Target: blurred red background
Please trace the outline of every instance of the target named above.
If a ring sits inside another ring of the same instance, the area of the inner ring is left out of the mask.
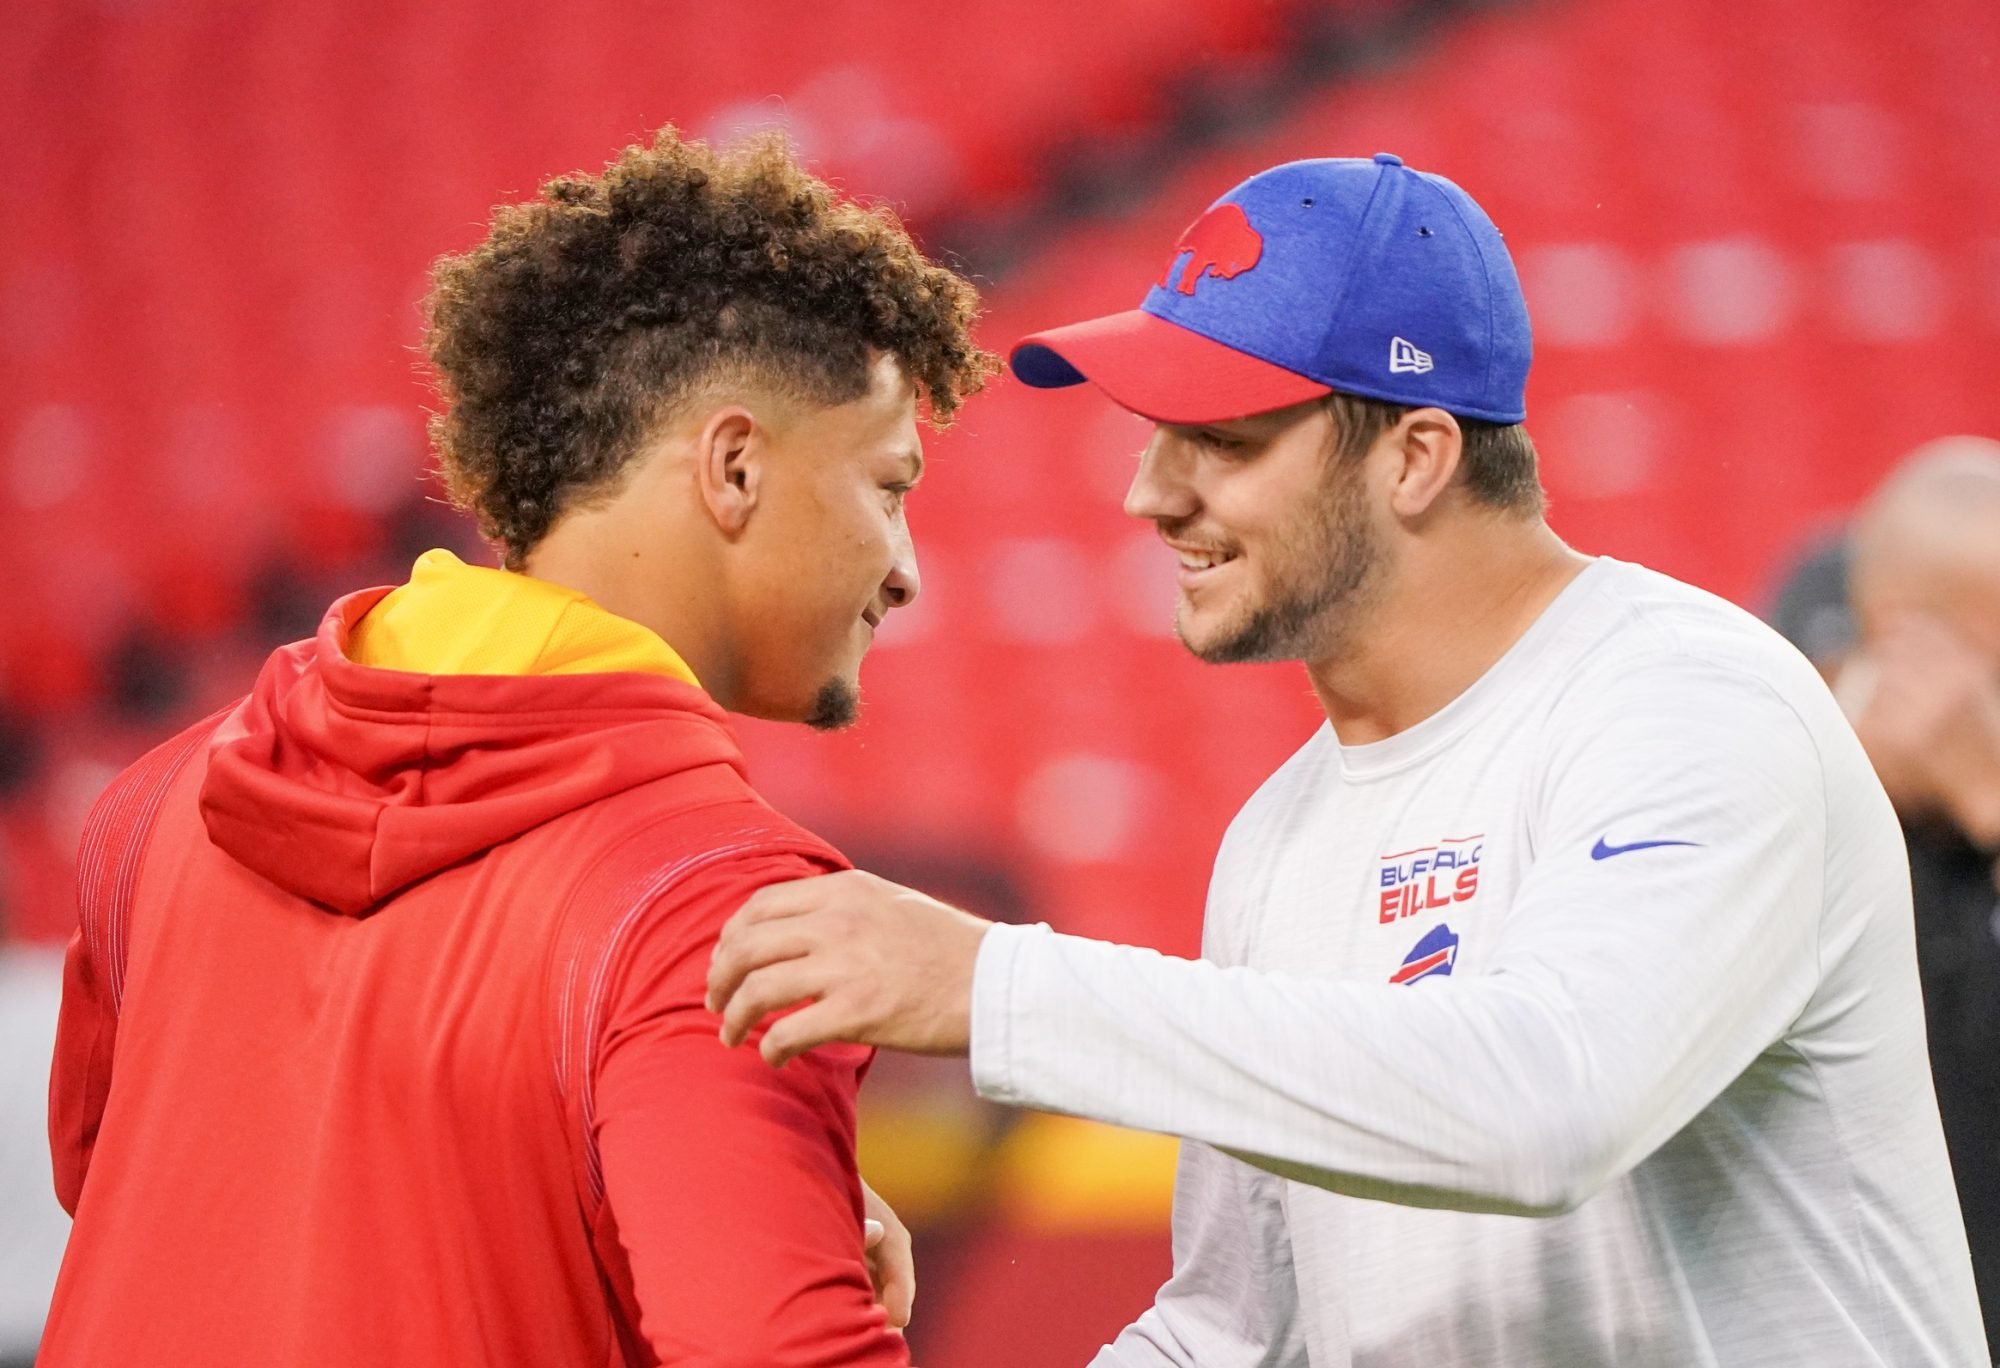
[[[155,738],[241,692],[270,643],[305,633],[334,593],[396,578],[426,545],[473,543],[425,478],[419,303],[431,259],[476,241],[490,209],[669,123],[718,139],[782,126],[813,165],[854,194],[891,203],[987,291],[986,342],[1138,301],[1182,225],[1235,181],[1278,160],[1391,150],[1470,189],[1509,236],[1537,328],[1530,410],[1559,531],[1580,549],[1641,561],[1755,607],[1780,558],[1847,510],[1908,447],[1949,431],[2000,433],[2000,9],[1987,0],[1554,1],[1512,5],[1379,0],[1100,0],[1096,3],[695,3],[367,0],[336,8],[225,0],[15,0],[0,23],[0,574],[0,918],[18,945],[67,935],[73,839],[95,790]],[[1198,666],[1171,639],[1171,558],[1117,507],[1145,427],[1090,392],[1035,393],[1002,379],[932,446],[932,474],[912,506],[926,592],[891,622],[869,667],[864,725],[837,739],[746,723],[755,776],[776,802],[871,863],[1000,915],[1192,953],[1208,860],[1233,810],[1319,720],[1294,669]],[[865,1132],[871,1174],[929,1230],[917,1347],[951,1364],[1078,1361],[1140,1308],[1164,1271],[1169,1144],[1041,1118],[1018,1125],[969,1101],[960,1069],[885,1067]]]

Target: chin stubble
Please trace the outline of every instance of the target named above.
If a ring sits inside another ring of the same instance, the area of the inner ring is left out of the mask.
[[[1367,521],[1358,469],[1345,468],[1343,463],[1329,473],[1326,495],[1316,515],[1270,554],[1272,588],[1266,601],[1253,607],[1244,619],[1204,645],[1191,641],[1177,617],[1176,633],[1192,653],[1208,663],[1264,662],[1318,658],[1338,653],[1375,581],[1381,550]]]

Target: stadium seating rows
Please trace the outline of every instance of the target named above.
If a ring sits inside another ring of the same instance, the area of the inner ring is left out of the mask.
[[[423,270],[438,251],[464,245],[494,199],[523,195],[548,172],[601,162],[611,149],[672,118],[715,136],[780,126],[827,172],[926,221],[967,203],[997,207],[1028,192],[1039,159],[1079,128],[1109,136],[1158,116],[1167,75],[1270,46],[1280,8],[1249,1],[956,6],[947,32],[929,5],[836,0],[801,11],[784,5],[502,4],[364,4],[330,9],[272,4],[85,5],[33,0],[11,8],[0,81],[24,116],[0,148],[8,185],[0,307],[14,379],[0,405],[15,468],[6,496],[23,598],[6,610],[28,663],[27,695],[72,699],[85,678],[61,646],[99,647],[133,608],[201,627],[234,617],[248,560],[274,541],[339,561],[378,513],[412,491],[423,392],[409,363]]]
[[[10,594],[0,607],[0,711],[28,718],[49,742],[48,781],[7,804],[10,923],[31,935],[59,934],[68,917],[64,853],[76,806],[63,797],[131,754],[149,729],[106,720],[106,700],[121,690],[106,661],[145,643],[172,643],[194,675],[149,723],[223,701],[255,666],[242,641],[271,635],[275,600],[293,608],[399,541],[381,523],[423,497],[421,424],[427,393],[412,361],[424,271],[435,253],[470,242],[493,200],[520,197],[553,170],[600,163],[611,149],[670,119],[715,138],[780,127],[822,171],[924,222],[975,212],[999,215],[1037,189],[1046,163],[1081,131],[1112,140],[1164,118],[1175,79],[1273,50],[1295,5],[1249,0],[955,6],[949,28],[914,0],[833,0],[812,6],[744,5],[369,3],[332,10],[262,3],[96,4],[33,0],[10,9],[0,80],[13,119],[0,164],[12,192],[0,204],[1,448]]]
[[[588,160],[649,115],[715,107],[737,97],[726,55],[769,50],[762,86],[799,90],[851,53],[959,150],[965,194],[1011,195],[1030,171],[989,149],[1000,110],[1094,128],[1146,117],[1160,74],[1225,33],[1246,44],[1278,42],[1262,6],[1211,1],[1134,23],[1132,6],[1028,7],[1048,36],[1029,65],[938,59],[925,23],[871,23],[858,6],[829,5],[824,29],[781,29],[750,5],[674,31],[674,92],[653,94],[640,65],[611,60],[639,40],[635,8],[602,3],[564,12],[384,6],[355,14],[207,5],[41,20],[43,63],[22,74],[51,130],[10,153],[12,183],[41,189],[10,208],[4,337],[16,378],[0,401],[9,524],[6,697],[54,730],[49,782],[10,806],[18,925],[48,935],[62,926],[61,853],[42,849],[104,766],[130,756],[146,727],[78,723],[134,615],[199,644],[180,712],[223,701],[251,665],[234,629],[281,585],[308,597],[386,541],[379,520],[420,493],[422,382],[412,362],[416,295],[427,256],[469,239],[485,201],[528,189],[535,171]],[[1578,2],[1482,17],[1308,98],[1275,129],[1166,168],[1159,191],[1115,221],[1079,223],[993,291],[987,338],[1135,301],[1193,208],[1248,171],[1288,156],[1387,150],[1452,172],[1492,209],[1519,256],[1541,339],[1530,404],[1562,530],[1587,550],[1614,550],[1748,600],[1778,550],[1847,507],[1900,450],[1940,430],[2000,430],[2000,95],[1970,62],[2000,17],[1981,0],[1690,3],[1667,15],[1636,0]],[[869,674],[871,725],[838,740],[746,727],[763,781],[780,801],[850,843],[941,850],[1016,873],[1030,909],[1076,929],[1190,948],[1205,865],[1230,811],[1313,724],[1312,703],[1292,671],[1194,667],[1170,640],[1166,557],[1116,507],[1142,428],[1086,392],[1042,396],[1003,381],[935,445],[935,476],[913,509],[925,556],[926,601],[888,632]],[[1095,75],[1110,34],[1145,49],[1112,76]],[[973,53],[979,24],[1021,22],[974,5],[954,50]]]
[[[96,789],[155,737],[240,692],[271,632],[299,630],[320,601],[441,534],[425,516],[415,302],[429,257],[472,240],[486,207],[671,118],[717,133],[780,121],[835,175],[905,205],[919,224],[1032,197],[1051,148],[1081,133],[1113,139],[1172,116],[1173,73],[1283,46],[1297,10],[1252,0],[948,6],[899,1],[821,0],[807,28],[784,6],[702,6],[700,23],[666,24],[636,0],[348,5],[21,1],[9,9],[0,73],[15,132],[0,147],[0,502],[10,534],[0,549],[0,783],[24,718],[43,738],[37,778],[0,795],[0,904],[16,935],[66,934],[74,834]],[[1845,510],[1910,445],[1947,430],[2000,431],[2000,85],[1983,55],[2000,49],[2000,9],[1987,0],[1556,1],[1430,28],[1299,101],[1275,127],[1160,167],[1157,188],[1112,220],[1075,223],[991,290],[987,341],[1135,302],[1194,209],[1243,175],[1282,158],[1389,150],[1465,183],[1503,226],[1521,265],[1539,339],[1529,403],[1560,530],[1583,550],[1615,552],[1754,603],[1775,558]],[[754,770],[776,802],[885,869],[927,865],[952,897],[1085,932],[1192,950],[1206,866],[1231,811],[1317,721],[1295,670],[1193,665],[1171,638],[1169,558],[1116,505],[1145,429],[1086,391],[1037,395],[1003,380],[932,446],[932,474],[912,507],[926,578],[921,605],[891,620],[867,672],[868,722],[838,739],[746,723]],[[1006,1212],[924,1354],[956,1364],[1081,1361],[1157,1279],[1160,1241],[1142,1213],[1096,1244],[1070,1242],[1067,1222],[1158,1211],[1168,1156],[1141,1137],[1054,1135],[1066,1122],[1029,1118],[1007,1152],[1032,1155],[1036,1182],[988,1198]],[[985,1120],[947,1117],[926,1142],[884,1061],[869,1098],[898,1117],[863,1134],[962,1155]],[[931,1163],[963,1188],[976,1168]],[[1024,1327],[1020,1307],[1068,1307]]]
[[[1581,548],[1642,561],[1752,604],[1779,556],[1848,509],[1904,450],[1945,431],[2000,431],[2000,85],[1979,77],[1973,53],[1994,51],[2000,12],[1977,0],[1926,0],[1888,10],[1859,0],[1746,7],[1710,0],[1661,11],[1637,0],[1610,0],[1489,16],[1365,80],[1331,86],[1254,143],[1199,155],[1120,221],[1079,227],[994,294],[993,339],[1136,302],[1193,210],[1244,174],[1288,157],[1395,150],[1416,166],[1448,168],[1489,207],[1518,254],[1540,341],[1529,403],[1560,530]],[[1229,813],[1315,723],[1313,704],[1293,671],[1195,667],[1164,634],[1167,558],[1115,506],[1144,430],[1087,392],[1049,396],[1005,385],[938,446],[935,486],[915,516],[935,550],[928,613],[953,625],[876,662],[877,725],[821,757],[827,780],[855,776],[872,799],[870,820],[1005,835],[1037,876],[1029,904],[1071,928],[1189,948],[1206,864]],[[799,773],[815,743],[772,735],[770,775]]]

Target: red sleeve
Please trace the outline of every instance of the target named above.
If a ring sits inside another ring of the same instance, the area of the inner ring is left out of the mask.
[[[109,1091],[116,1018],[108,983],[80,931],[72,936],[65,957],[64,978],[50,1085],[49,1134],[57,1198],[67,1213],[75,1214]]]
[[[876,1305],[863,1260],[859,1179],[854,1154],[856,1092],[871,1052],[847,1045],[816,1050],[778,1070],[767,1066],[752,1045],[726,1051],[718,1040],[720,1019],[703,1008],[707,967],[720,927],[758,886],[826,872],[802,856],[771,854],[713,866],[678,887],[634,929],[609,987],[593,1074],[595,1131],[608,1204],[629,1263],[644,1339],[663,1362],[705,1368],[787,1368],[907,1364],[907,1350]]]
[[[77,929],[67,949],[50,1086],[49,1136],[57,1197],[64,1209],[74,1216],[108,1098],[130,919],[142,860],[163,802],[190,760],[199,753],[230,708],[224,708],[152,750],[119,775],[95,801],[85,821],[77,857]]]

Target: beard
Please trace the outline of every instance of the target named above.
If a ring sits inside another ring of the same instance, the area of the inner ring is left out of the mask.
[[[1191,640],[1184,620],[1177,615],[1176,634],[1193,655],[1208,663],[1243,663],[1326,658],[1341,653],[1374,588],[1383,557],[1382,547],[1367,515],[1360,465],[1331,457],[1324,498],[1264,556],[1268,590],[1262,602],[1253,603],[1205,641]]]
[[[840,730],[852,725],[859,719],[860,701],[857,687],[847,679],[830,679],[820,687],[809,711],[803,720],[808,727],[822,731]]]

